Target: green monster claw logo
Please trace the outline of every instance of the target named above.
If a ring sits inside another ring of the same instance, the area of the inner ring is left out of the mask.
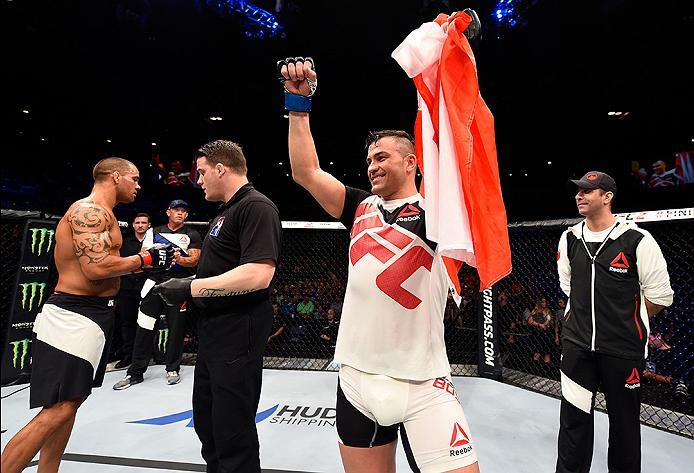
[[[35,307],[39,307],[42,303],[46,286],[47,283],[31,282],[29,283],[24,283],[18,284],[22,291],[22,298],[21,303],[22,309],[31,311],[34,307],[34,301],[38,291],[38,301]]]
[[[26,361],[29,350],[29,346],[31,342],[31,339],[24,339],[22,340],[10,342],[13,348],[13,368],[23,370],[25,366]]]
[[[163,329],[159,329],[158,342],[158,348],[162,353],[166,353],[166,347],[168,339],[169,334],[169,330],[170,329],[167,328]]]
[[[53,242],[53,238],[55,231],[50,229],[42,228],[30,228],[31,234],[31,250],[32,254],[41,255],[43,248],[45,242],[47,242],[47,246],[44,253],[49,253]]]

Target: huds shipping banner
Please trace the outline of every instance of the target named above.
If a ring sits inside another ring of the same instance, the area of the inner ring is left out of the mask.
[[[31,349],[33,325],[37,314],[53,289],[50,276],[55,240],[56,221],[29,219],[26,224],[21,249],[21,254],[8,321],[7,336],[3,350],[1,376],[3,385],[22,379],[23,382],[28,381],[31,371]]]

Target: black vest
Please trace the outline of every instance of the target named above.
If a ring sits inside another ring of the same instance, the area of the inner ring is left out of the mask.
[[[563,324],[562,339],[564,346],[573,345],[600,353],[626,358],[643,359],[648,335],[640,314],[642,299],[637,268],[636,249],[645,234],[633,229],[628,229],[614,239],[609,238],[596,255],[600,243],[585,243],[571,231],[567,232],[567,253],[571,268],[570,310],[565,315]],[[595,255],[594,259],[589,256],[586,245],[591,255]]]

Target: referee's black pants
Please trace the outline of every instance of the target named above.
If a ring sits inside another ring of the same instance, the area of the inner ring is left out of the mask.
[[[255,419],[261,391],[263,354],[272,325],[272,313],[270,301],[263,301],[244,312],[207,316],[203,313],[199,315],[198,322],[199,349],[195,370],[193,393],[193,414],[195,430],[202,444],[201,452],[209,473],[260,472],[259,447]]]
[[[643,370],[644,360],[627,359],[601,354],[578,348],[566,347],[562,350],[561,371],[562,394],[558,446],[557,473],[589,473],[593,454],[594,428],[593,412],[596,392],[599,388],[605,395],[609,424],[608,451],[608,473],[640,473],[641,455],[640,428],[641,378]]]
[[[155,336],[159,350],[164,351],[164,358],[166,362],[166,371],[179,371],[182,360],[187,309],[187,302],[179,306],[167,306],[158,295],[154,295],[150,292],[141,301],[139,311],[151,318],[156,319],[152,330],[142,327],[138,321],[132,353],[132,362],[126,374],[138,377],[144,376],[154,349]],[[159,328],[159,318],[163,313],[166,317],[167,328]]]

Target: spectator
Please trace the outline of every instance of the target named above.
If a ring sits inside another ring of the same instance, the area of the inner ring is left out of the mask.
[[[339,318],[342,312],[343,303],[343,299],[338,299],[330,305],[330,308],[334,310],[337,318]],[[341,293],[345,292],[343,288]]]
[[[682,183],[682,177],[677,174],[677,170],[674,168],[667,170],[667,166],[665,162],[661,160],[657,160],[652,165],[652,169],[653,173],[650,178],[649,183],[649,188],[656,188],[676,186]]]
[[[301,314],[297,311],[292,320],[289,328],[290,340],[299,356],[309,356],[314,353],[315,345],[314,341],[317,331],[316,325],[318,322],[312,317],[312,313],[308,312]]]
[[[558,308],[555,313],[554,321],[555,319],[554,328],[555,337],[554,339],[556,347],[560,345],[561,335],[561,327],[564,320],[566,309],[566,299],[560,298],[558,302]]]
[[[285,291],[284,297],[280,303],[280,312],[282,316],[286,320],[292,320],[296,313],[296,303],[293,297],[289,295],[288,288],[286,293]]]
[[[337,335],[339,323],[336,317],[336,313],[331,307],[326,314],[326,319],[323,323],[319,336],[327,353],[333,354]]]
[[[507,345],[511,346],[516,344],[516,336],[515,334],[518,330],[518,326],[515,315],[512,311],[512,307],[509,301],[509,296],[508,291],[504,290],[499,291],[497,300],[498,306],[500,324],[502,333],[505,338]]]
[[[117,296],[117,312],[121,327],[122,338],[121,359],[115,366],[116,369],[121,369],[131,365],[133,344],[136,332],[138,311],[141,290],[146,279],[144,272],[121,276],[120,289]],[[121,249],[121,256],[125,257],[137,254],[141,251],[143,241],[146,233],[150,226],[150,216],[146,213],[138,213],[132,222],[133,234],[124,239]]]
[[[533,360],[536,361],[544,360],[544,363],[551,363],[552,340],[554,339],[554,332],[552,329],[552,314],[547,301],[545,298],[541,298],[534,306],[527,321],[529,326],[533,329],[534,336],[534,342],[536,349],[533,355]]]
[[[285,327],[285,320],[281,313],[280,306],[277,302],[272,304],[273,322],[271,332],[267,341],[267,347],[269,351],[274,353],[278,345],[282,343],[284,339]]]
[[[312,300],[310,300],[308,293],[304,293],[302,299],[296,306],[296,313],[303,317],[308,317],[312,316],[315,310],[315,306]]]

